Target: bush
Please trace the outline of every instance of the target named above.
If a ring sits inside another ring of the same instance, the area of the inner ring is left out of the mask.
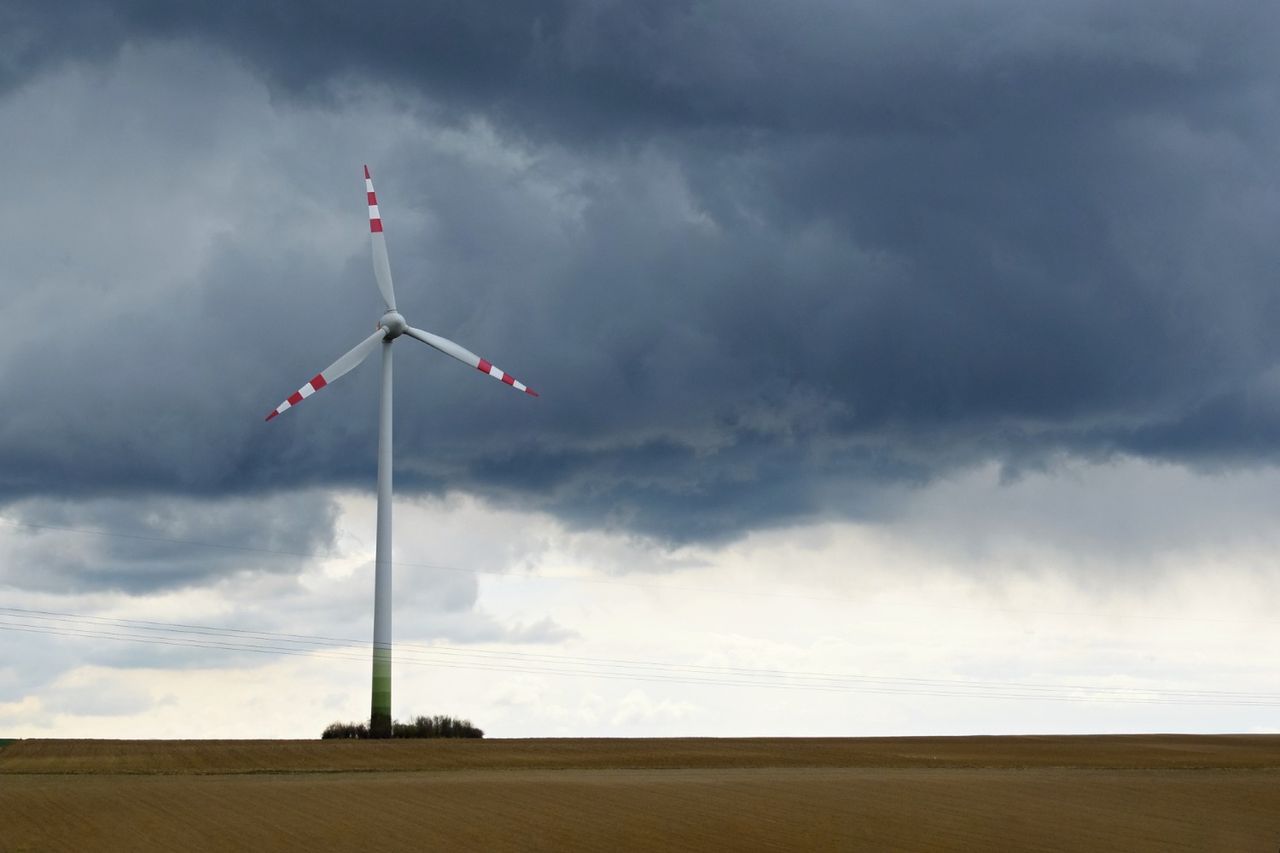
[[[483,738],[483,731],[473,726],[469,720],[462,720],[443,715],[437,715],[433,717],[419,716],[409,723],[394,721],[392,727],[393,737],[400,738]]]
[[[483,738],[484,734],[482,730],[476,727],[468,720],[459,719],[444,715],[436,715],[431,717],[419,716],[409,722],[392,721],[392,738]],[[367,722],[353,723],[336,722],[329,725],[322,734],[322,739],[370,739],[370,727]]]
[[[365,739],[369,737],[369,727],[367,723],[350,723],[334,722],[324,729],[321,739]]]

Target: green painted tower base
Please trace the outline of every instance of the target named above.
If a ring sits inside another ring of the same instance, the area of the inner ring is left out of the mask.
[[[391,648],[375,647],[373,658],[372,694],[370,725],[370,736],[376,738],[388,738],[392,736],[391,697]]]

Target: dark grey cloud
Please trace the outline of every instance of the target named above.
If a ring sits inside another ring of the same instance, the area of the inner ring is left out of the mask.
[[[1187,100],[1253,79],[1269,55],[1268,28],[1276,26],[1277,12],[1261,0],[1243,0],[1210,10],[1190,0],[1114,4],[1093,0],[1070,3],[966,2],[946,4],[816,1],[799,4],[743,4],[725,0],[671,0],[642,4],[557,0],[522,4],[381,2],[359,7],[335,1],[260,4],[243,0],[201,7],[143,0],[116,2],[83,1],[54,14],[32,4],[13,4],[8,13],[11,76],[66,58],[101,56],[125,40],[187,38],[215,43],[243,57],[275,85],[292,93],[319,96],[335,77],[353,74],[419,90],[464,112],[508,115],[524,131],[613,136],[619,129],[708,128],[852,132],[935,131],[1045,117],[1045,101],[1088,100],[1094,114],[1120,114],[1157,107],[1182,108]]]
[[[9,333],[0,374],[0,491],[9,499],[115,493],[219,497],[372,481],[375,367],[368,365],[268,427],[258,421],[273,403],[362,337],[377,315],[358,194],[358,163],[373,160],[402,307],[412,322],[462,341],[544,393],[526,401],[407,342],[397,346],[399,487],[407,491],[469,490],[508,505],[547,509],[576,524],[611,526],[674,541],[710,540],[808,517],[888,514],[899,488],[991,460],[1017,469],[1060,454],[1133,454],[1211,467],[1272,461],[1280,420],[1269,376],[1279,356],[1275,190],[1278,12],[1264,3],[851,3],[561,3],[535,4],[220,4],[216,10],[156,3],[84,4],[78,16],[10,7],[0,134],[35,167],[35,188],[51,200],[8,203],[10,273],[0,283]],[[79,228],[44,246],[22,228],[33,206],[51,219],[72,214]],[[58,320],[80,333],[52,348],[32,319],[49,299],[72,306]]]
[[[103,591],[133,593],[200,586],[235,573],[295,574],[300,566],[333,553],[338,506],[329,495],[313,492],[296,492],[265,499],[230,501],[145,497],[69,501],[41,498],[10,504],[0,525],[4,538],[3,560],[0,564],[0,588],[46,593]]]

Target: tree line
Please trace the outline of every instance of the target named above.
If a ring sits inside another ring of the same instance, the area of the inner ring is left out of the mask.
[[[408,722],[392,721],[392,738],[484,738],[484,732],[473,725],[470,720],[460,719],[445,715],[419,716]],[[321,739],[367,739],[371,737],[369,722],[334,722],[324,729]]]

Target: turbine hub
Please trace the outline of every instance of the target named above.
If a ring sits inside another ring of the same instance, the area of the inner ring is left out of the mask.
[[[400,336],[404,331],[407,325],[404,317],[394,310],[390,310],[383,315],[379,322],[379,326],[387,331],[387,339],[393,339]]]

